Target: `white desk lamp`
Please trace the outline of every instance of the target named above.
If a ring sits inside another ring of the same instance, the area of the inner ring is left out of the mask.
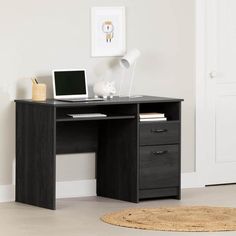
[[[131,81],[130,81],[128,97],[130,97],[133,83],[134,77],[134,73],[136,65],[137,60],[140,56],[141,54],[139,50],[138,49],[134,49],[130,51],[129,51],[125,54],[123,58],[121,58],[120,63],[121,67],[122,67],[128,70],[131,66],[132,68]],[[122,80],[120,84],[119,95],[120,96],[121,87],[123,83],[124,78],[122,78]]]

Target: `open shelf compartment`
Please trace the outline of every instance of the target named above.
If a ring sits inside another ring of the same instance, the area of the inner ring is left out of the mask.
[[[166,118],[167,118],[167,121],[144,121],[140,121],[140,123],[144,123],[163,122],[169,122],[180,121],[180,103],[176,102],[170,102],[166,103],[156,103],[140,104],[139,113],[151,113],[155,112],[160,113],[164,113]]]
[[[133,105],[117,105],[109,106],[109,107],[105,105],[103,106],[97,106],[81,107],[77,107],[57,108],[56,111],[56,121],[59,122],[83,121],[94,120],[105,120],[126,119],[135,119],[137,115],[136,110],[136,105],[131,104]],[[91,114],[94,113],[100,113],[108,115],[105,117],[86,117],[74,118],[67,115],[69,114]]]

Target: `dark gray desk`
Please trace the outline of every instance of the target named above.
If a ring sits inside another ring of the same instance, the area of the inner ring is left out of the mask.
[[[97,195],[107,197],[134,202],[144,199],[164,197],[171,197],[180,198],[180,159],[181,121],[181,99],[144,96],[135,98],[115,98],[111,100],[91,102],[78,102],[74,103],[51,100],[44,102],[34,102],[30,100],[16,100],[16,201],[51,209],[56,209],[56,177],[56,154],[96,152],[96,161]],[[139,116],[140,112],[164,112],[169,121],[149,122],[139,122]],[[73,119],[66,115],[70,113],[106,113],[108,117],[86,118]]]

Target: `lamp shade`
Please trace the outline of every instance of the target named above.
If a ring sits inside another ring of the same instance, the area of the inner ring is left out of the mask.
[[[138,49],[134,49],[132,50],[127,52],[123,58],[121,58],[120,63],[121,66],[127,69],[131,67],[136,61],[141,54],[139,50]]]

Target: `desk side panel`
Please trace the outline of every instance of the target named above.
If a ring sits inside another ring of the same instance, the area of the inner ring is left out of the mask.
[[[16,201],[50,209],[55,209],[55,134],[55,111],[53,107],[45,106],[36,106],[32,104],[18,103],[16,105]]]
[[[99,133],[99,141],[97,157],[97,195],[100,196],[106,197],[133,202],[138,202],[138,140],[137,119],[133,119],[131,120],[124,120],[108,121],[103,124],[100,128]]]
[[[179,148],[179,181],[178,196],[176,198],[180,200],[181,200],[181,160],[182,160],[181,156],[182,140],[181,141],[182,137],[181,135],[182,131],[182,102],[179,102],[179,112],[178,110],[179,114],[180,126],[179,137],[180,141]]]

